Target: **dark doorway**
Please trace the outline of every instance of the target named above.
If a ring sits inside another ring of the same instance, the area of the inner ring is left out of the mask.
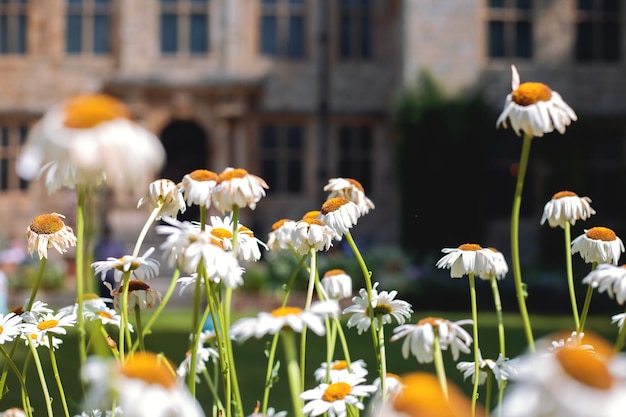
[[[167,178],[177,183],[181,181],[183,176],[197,169],[210,169],[208,166],[208,135],[201,126],[192,121],[173,121],[162,130],[160,137],[166,152],[167,157],[165,166],[161,173],[161,178]],[[199,220],[199,210],[198,206],[188,207],[184,214],[179,214],[178,219],[191,221],[194,220]]]

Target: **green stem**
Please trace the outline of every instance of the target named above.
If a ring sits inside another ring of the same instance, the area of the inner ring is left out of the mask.
[[[35,301],[37,293],[42,281],[45,267],[47,260],[45,257],[40,259],[40,263],[38,272],[38,276],[35,285],[32,290],[27,306],[26,305],[25,311],[30,311]]]
[[[52,406],[52,399],[50,396],[45,378],[38,353],[30,337],[27,338],[32,355],[34,359],[38,374],[43,393],[45,400],[47,412],[48,417],[53,417]],[[49,348],[52,349],[52,343]]]
[[[479,369],[479,353],[478,330],[477,301],[475,282],[475,278],[473,273],[469,274],[470,295],[473,325],[474,362],[474,376],[475,374],[471,400],[471,413],[472,417],[476,416],[476,402],[478,397]]]
[[[136,242],[132,255],[133,257],[137,257],[141,246],[149,229],[156,219],[161,212],[162,204],[160,204],[153,209],[150,215],[144,225]]]
[[[499,350],[502,357],[506,357],[505,350],[505,334],[504,327],[503,314],[500,295],[498,287],[497,280],[495,277],[491,277],[490,279],[495,308],[496,310],[498,324],[499,346]]]
[[[577,333],[582,333],[584,330],[586,319],[587,318],[593,293],[593,288],[590,284],[587,289],[582,312],[580,318],[580,323],[577,329]],[[592,265],[592,271],[596,269],[597,264],[595,261]]]
[[[443,359],[438,328],[439,327],[435,327],[434,335],[433,354],[434,363],[437,377],[438,377],[439,383],[443,393],[446,399],[448,398],[448,388],[447,381]]]
[[[122,303],[120,315],[121,315],[120,322],[119,340],[118,347],[120,359],[121,363],[123,364],[125,360],[125,354],[126,348],[124,344],[128,342],[125,339],[127,332],[129,320],[128,315],[128,296],[130,276],[130,271],[128,271],[123,274],[122,291]]]
[[[272,341],[268,355],[268,364],[266,372],[265,384],[263,397],[263,401],[261,410],[261,414],[264,415],[267,411],[269,400],[269,396],[270,390],[273,385],[273,377],[274,363],[276,351],[280,333],[277,333],[273,336]]]
[[[135,328],[136,326],[137,341],[139,345],[139,349],[142,351],[145,351],[145,347],[143,337],[144,339],[144,335],[142,327],[140,306],[137,304],[134,309],[136,324]],[[131,351],[132,353],[132,349],[131,347]]]
[[[566,221],[564,228],[565,250],[566,265],[567,279],[570,299],[575,326],[577,330],[580,326],[580,321],[578,311],[576,296],[573,278],[572,258],[571,253],[571,232],[570,223]]]
[[[76,248],[76,273],[77,311],[77,324],[79,355],[79,366],[82,367],[86,360],[86,331],[83,314],[84,304],[83,306],[84,286],[84,275],[85,269],[84,265],[85,255],[84,251],[85,239],[85,221],[86,199],[86,191],[83,187],[77,186],[76,230],[77,243]]]
[[[315,249],[311,247],[310,252],[310,256],[309,279],[304,310],[306,311],[309,309],[312,302],[313,291],[315,284],[315,278],[317,270],[317,253]],[[302,391],[304,388],[304,378],[306,362],[306,349],[307,329],[305,324],[301,332],[300,353],[301,386]]]
[[[487,372],[486,385],[485,412],[484,417],[490,417],[491,397],[492,399],[493,383],[492,372]],[[475,375],[475,378],[478,379],[478,375]]]
[[[193,297],[192,310],[191,336],[189,351],[190,349],[190,363],[195,367],[197,356],[198,343],[197,336],[197,330],[199,326],[199,319],[201,300],[201,292],[202,274],[203,263],[200,262],[197,269],[197,276],[195,281]],[[194,398],[196,395],[196,377],[195,372],[190,371],[187,376],[187,383],[190,393]]]
[[[285,328],[281,332],[284,350],[286,358],[288,378],[289,378],[290,393],[294,410],[294,415],[298,417],[303,417],[302,408],[303,406],[303,402],[299,396],[302,391],[300,387],[301,383],[300,370],[297,359],[297,354],[295,350],[295,339],[293,331],[289,328]]]
[[[382,324],[382,318],[381,320],[381,324],[378,330],[378,338],[379,344],[378,349],[380,357],[380,383],[382,398],[382,403],[385,404],[387,400],[386,383],[387,372],[386,363],[386,349],[384,335],[384,327]]]
[[[69,411],[66,398],[64,391],[63,386],[60,379],[56,357],[53,346],[53,338],[52,334],[48,333],[48,337],[50,358],[53,370],[54,375],[57,385],[61,399],[64,412],[66,417],[69,417]]]
[[[206,381],[208,387],[213,397],[215,403],[219,410],[223,410],[225,408],[224,407],[219,396],[217,388],[214,382],[208,372],[206,368],[205,368],[202,373],[205,381]]]
[[[4,347],[0,343],[0,352],[4,357],[7,362],[7,364],[14,372],[21,386],[22,392],[24,397],[27,402],[29,402],[28,392],[23,375],[19,370],[9,354]],[[30,408],[28,403],[25,403],[24,406],[25,411]]]

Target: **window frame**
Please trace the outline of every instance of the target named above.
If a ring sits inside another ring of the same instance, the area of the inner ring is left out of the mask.
[[[604,35],[603,31],[607,28],[607,22],[616,25],[616,32],[621,35],[623,31],[623,21],[622,16],[623,12],[621,2],[617,1],[614,3],[619,7],[617,11],[603,10],[604,0],[588,0],[591,4],[591,9],[581,9],[578,0],[575,5],[575,20],[574,25],[575,39],[573,47],[573,59],[578,64],[591,64],[595,63],[610,64],[615,64],[620,63],[623,59],[623,41],[620,35],[615,38],[617,43],[613,51],[607,52],[604,47],[607,43],[603,42]],[[581,58],[579,42],[581,38],[580,27],[583,24],[590,24],[590,33],[586,35],[591,38],[591,43],[588,47],[589,56]],[[611,52],[615,53],[615,57],[607,57]]]
[[[184,58],[188,57],[195,58],[205,58],[211,53],[212,49],[211,41],[212,41],[211,33],[212,27],[211,21],[213,15],[212,10],[214,1],[208,0],[179,0],[175,1],[167,0],[158,0],[158,26],[159,39],[158,50],[160,57],[165,58],[169,57]],[[175,49],[171,51],[164,51],[163,44],[163,16],[175,16],[176,27],[176,31],[174,39]],[[194,16],[205,16],[205,28],[204,49],[195,52],[192,43],[192,35]]]
[[[375,13],[375,0],[369,0],[366,8],[361,0],[342,0],[331,3],[334,5],[333,12],[334,15],[332,32],[334,32],[334,55],[338,61],[372,61],[376,59],[375,38],[376,34]],[[347,15],[356,24],[351,27],[348,41],[352,51],[348,54],[344,54],[343,49],[343,37],[342,28],[344,28],[343,17]],[[365,27],[364,18],[369,17],[369,26]],[[367,34],[368,40],[364,41],[365,34]],[[364,42],[367,42],[367,47],[364,46]],[[350,2],[346,6],[344,2]]]
[[[28,54],[28,30],[29,22],[28,9],[29,7],[28,0],[4,0],[0,5],[0,34],[4,31],[2,21],[5,20],[6,28],[6,36],[0,36],[0,56],[22,56]],[[4,40],[6,38],[6,45]]]
[[[485,0],[487,13],[485,28],[485,56],[490,60],[508,60],[512,59],[521,60],[533,60],[535,56],[535,44],[534,33],[535,29],[534,20],[534,0],[527,0],[528,4],[528,8],[518,8],[517,4],[521,1],[519,0],[501,0],[501,6],[494,6],[490,4],[490,0]],[[502,54],[495,55],[492,50],[492,25],[496,23],[501,23],[503,31],[501,40],[502,46]],[[521,37],[520,33],[527,24],[528,32],[528,53],[520,52],[523,48],[520,42]]]
[[[74,57],[83,55],[107,57],[115,53],[115,23],[116,25],[115,4],[116,0],[108,0],[104,2],[96,0],[82,0],[78,2],[73,2],[70,0],[65,0],[64,25],[64,52],[67,57]],[[80,36],[78,39],[78,46],[76,50],[69,48],[70,42],[70,34],[69,27],[70,17],[78,17]],[[96,20],[100,17],[106,17],[108,20],[105,27],[107,28],[106,41],[104,45],[104,49],[99,49],[101,46],[97,39],[97,35],[96,31],[97,25]]]
[[[311,21],[309,20],[311,6],[309,0],[300,0],[296,2],[293,0],[274,0],[270,2],[266,0],[260,0],[259,9],[258,26],[258,44],[257,49],[260,55],[274,59],[278,59],[294,61],[306,60],[309,56],[309,33]],[[264,49],[264,19],[273,17],[275,22],[274,43],[274,50],[270,51]],[[292,38],[292,23],[294,18],[301,18],[301,44],[294,46],[291,42]]]
[[[29,182],[22,179],[17,175],[16,164],[18,156],[27,138],[29,129],[29,125],[23,121],[12,121],[10,122],[0,121],[0,193],[15,191],[20,191],[24,192],[28,190]]]
[[[259,123],[258,132],[258,156],[260,176],[270,183],[270,191],[272,194],[289,195],[300,195],[305,193],[306,181],[305,177],[306,173],[305,159],[307,143],[307,129],[305,123],[298,121],[281,121],[277,122],[271,121],[264,122]],[[276,144],[274,149],[268,149],[264,144],[264,133],[265,129],[275,129],[275,134],[274,139]],[[299,146],[296,150],[289,146],[289,135],[291,129],[297,129],[299,133]],[[290,169],[294,165],[299,171],[298,176],[299,184],[295,187],[291,187],[290,182],[295,177]],[[269,175],[265,170],[266,163],[274,166],[276,171],[275,175]]]

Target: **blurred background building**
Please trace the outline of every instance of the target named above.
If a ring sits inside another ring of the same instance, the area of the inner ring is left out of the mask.
[[[585,151],[580,177],[591,183],[579,194],[593,193],[594,203],[618,191],[605,178],[617,178],[624,171],[626,137],[626,8],[623,0],[36,0],[0,0],[0,227],[8,233],[16,228],[21,233],[35,215],[54,210],[72,217],[72,192],[63,198],[48,196],[39,182],[25,183],[15,173],[15,159],[31,125],[53,104],[76,92],[105,92],[129,104],[137,120],[160,137],[169,157],[161,176],[177,181],[193,169],[204,168],[219,172],[228,166],[241,167],[265,179],[271,188],[253,213],[246,209],[243,220],[263,240],[273,222],[283,217],[298,218],[306,211],[319,209],[324,196],[322,188],[330,176],[357,178],[377,207],[359,223],[358,238],[396,244],[407,230],[431,232],[434,226],[456,228],[455,216],[445,215],[446,225],[419,208],[429,206],[433,214],[460,211],[472,201],[440,201],[420,192],[419,182],[429,182],[453,195],[455,188],[489,189],[502,203],[491,205],[485,236],[504,245],[513,186],[509,169],[519,156],[520,142],[511,131],[499,132],[498,140],[507,142],[502,151],[486,146],[487,163],[477,167],[466,153],[461,177],[442,160],[429,172],[420,171],[420,158],[415,160],[416,175],[412,178],[397,170],[395,110],[399,94],[416,86],[420,73],[429,72],[447,98],[480,91],[491,111],[490,128],[495,132],[495,120],[510,89],[511,63],[517,65],[523,81],[542,81],[560,93],[577,112],[609,127],[600,135],[585,138],[594,145]],[[114,230],[133,239],[146,216],[135,208],[139,195],[113,195],[106,198],[107,214]],[[537,224],[544,203],[558,190],[547,188],[542,178],[551,171],[537,156],[528,185],[528,209],[522,213]],[[399,176],[415,183],[415,208],[401,211]],[[427,145],[438,137],[414,138],[424,143],[420,157],[432,161]],[[608,212],[618,218],[624,211],[605,200]],[[479,182],[482,175],[500,178],[487,187]],[[558,142],[563,159],[569,152],[567,139]],[[444,246],[456,246],[464,241],[441,242]],[[468,136],[468,142],[482,139]]]

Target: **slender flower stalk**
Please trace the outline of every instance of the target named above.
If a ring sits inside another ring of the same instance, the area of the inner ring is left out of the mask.
[[[499,353],[505,358],[506,345],[505,340],[505,335],[503,314],[501,300],[496,277],[492,277],[490,280],[494,302],[497,318],[498,326]]]
[[[577,328],[577,333],[583,333],[590,306],[591,301],[593,293],[593,286],[589,285],[586,294],[582,310],[580,317],[580,322]],[[594,271],[597,266],[597,262],[593,262],[591,271]]]
[[[565,254],[566,264],[566,270],[570,302],[572,308],[572,312],[574,320],[575,328],[578,329],[580,328],[580,320],[577,303],[573,277],[572,259],[571,252],[571,232],[570,223],[566,222],[564,226]]]
[[[440,386],[445,397],[448,398],[447,381],[441,346],[439,331],[438,326],[434,328],[433,359],[436,373]]]
[[[621,351],[625,344],[626,340],[626,325],[622,324],[619,328],[619,332],[617,337],[613,348],[613,352],[616,354]]]
[[[56,358],[55,351],[53,347],[53,337],[52,333],[48,333],[47,338],[48,336],[50,358],[52,366],[55,379],[57,383],[57,387],[59,391],[59,394],[61,399],[65,417],[69,417],[69,411],[67,401],[64,390],[63,385],[61,381]]]
[[[480,358],[478,338],[478,333],[477,300],[476,293],[475,278],[473,273],[469,273],[470,296],[471,306],[471,311],[473,323],[473,338],[474,364],[475,368],[474,373],[478,377],[480,364],[479,362]],[[474,381],[471,400],[472,404],[471,406],[472,416],[475,416],[476,410],[476,404],[478,397],[478,392],[479,378],[476,377]]]
[[[84,307],[83,302],[85,289],[84,288],[85,258],[85,221],[86,199],[86,189],[80,185],[77,189],[76,228],[76,237],[77,241],[76,250],[76,281],[77,303],[77,329],[78,335],[79,363],[82,368],[87,358],[86,347],[86,330],[84,320],[83,311]],[[120,335],[124,332],[120,331]]]
[[[280,332],[287,364],[287,372],[289,381],[290,393],[295,416],[299,417],[303,417],[302,408],[304,404],[300,396],[302,391],[301,386],[301,371],[298,364],[297,354],[295,351],[295,336],[293,331],[287,328]]]
[[[38,374],[43,393],[45,400],[47,413],[48,417],[54,417],[52,409],[52,400],[49,393],[46,380],[38,353],[31,338],[29,336],[27,339],[35,364]],[[54,346],[50,346],[51,351]]]
[[[310,250],[310,258],[309,279],[304,309],[308,310],[311,305],[313,295],[313,291],[317,278],[317,253],[316,249],[312,247]],[[305,325],[301,333],[300,355],[301,385],[301,391],[303,391],[305,386],[304,381],[306,358],[306,340],[307,330]]]

